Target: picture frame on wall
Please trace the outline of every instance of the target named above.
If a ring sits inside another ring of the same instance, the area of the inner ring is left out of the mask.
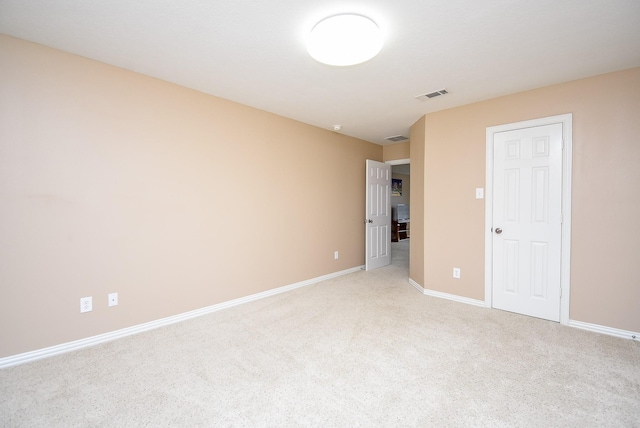
[[[393,179],[392,177],[392,185],[391,196],[402,196],[402,179]]]

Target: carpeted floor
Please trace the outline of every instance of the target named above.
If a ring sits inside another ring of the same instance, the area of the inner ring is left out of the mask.
[[[533,318],[463,304],[421,295],[408,284],[408,241],[393,245],[393,265],[371,272],[362,271],[160,329],[61,356],[0,370],[0,427],[186,427],[205,426],[288,427],[293,426],[362,427],[635,427],[640,426],[640,343],[592,333]]]

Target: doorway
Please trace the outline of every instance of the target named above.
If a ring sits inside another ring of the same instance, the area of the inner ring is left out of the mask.
[[[568,114],[487,128],[486,141],[485,267],[485,305],[491,307],[568,324],[571,211],[571,179],[572,115]]]
[[[408,277],[409,265],[411,226],[410,218],[411,210],[410,190],[411,188],[411,178],[410,159],[401,159],[385,162],[391,165],[392,171],[392,180],[396,187],[392,186],[391,205],[392,215],[391,252],[391,264],[407,270]]]

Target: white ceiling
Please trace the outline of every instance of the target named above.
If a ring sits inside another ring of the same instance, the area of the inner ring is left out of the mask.
[[[273,0],[0,0],[0,32],[111,64],[328,129],[340,123],[342,133],[383,145],[387,136],[408,135],[410,125],[427,113],[530,89],[613,71],[640,66],[640,0],[369,0],[365,1]],[[375,20],[386,33],[386,42],[378,57],[357,66],[339,68],[323,65],[310,58],[304,47],[305,34],[321,18],[347,12],[363,14]],[[451,93],[426,101],[416,101],[415,96],[445,88]]]

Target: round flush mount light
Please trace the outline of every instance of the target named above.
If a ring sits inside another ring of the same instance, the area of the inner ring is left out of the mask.
[[[307,50],[314,59],[325,64],[336,66],[348,66],[362,63],[376,56],[380,51],[383,45],[383,35],[381,30],[374,21],[364,16],[355,14],[342,14],[325,18],[314,26],[307,41]]]

